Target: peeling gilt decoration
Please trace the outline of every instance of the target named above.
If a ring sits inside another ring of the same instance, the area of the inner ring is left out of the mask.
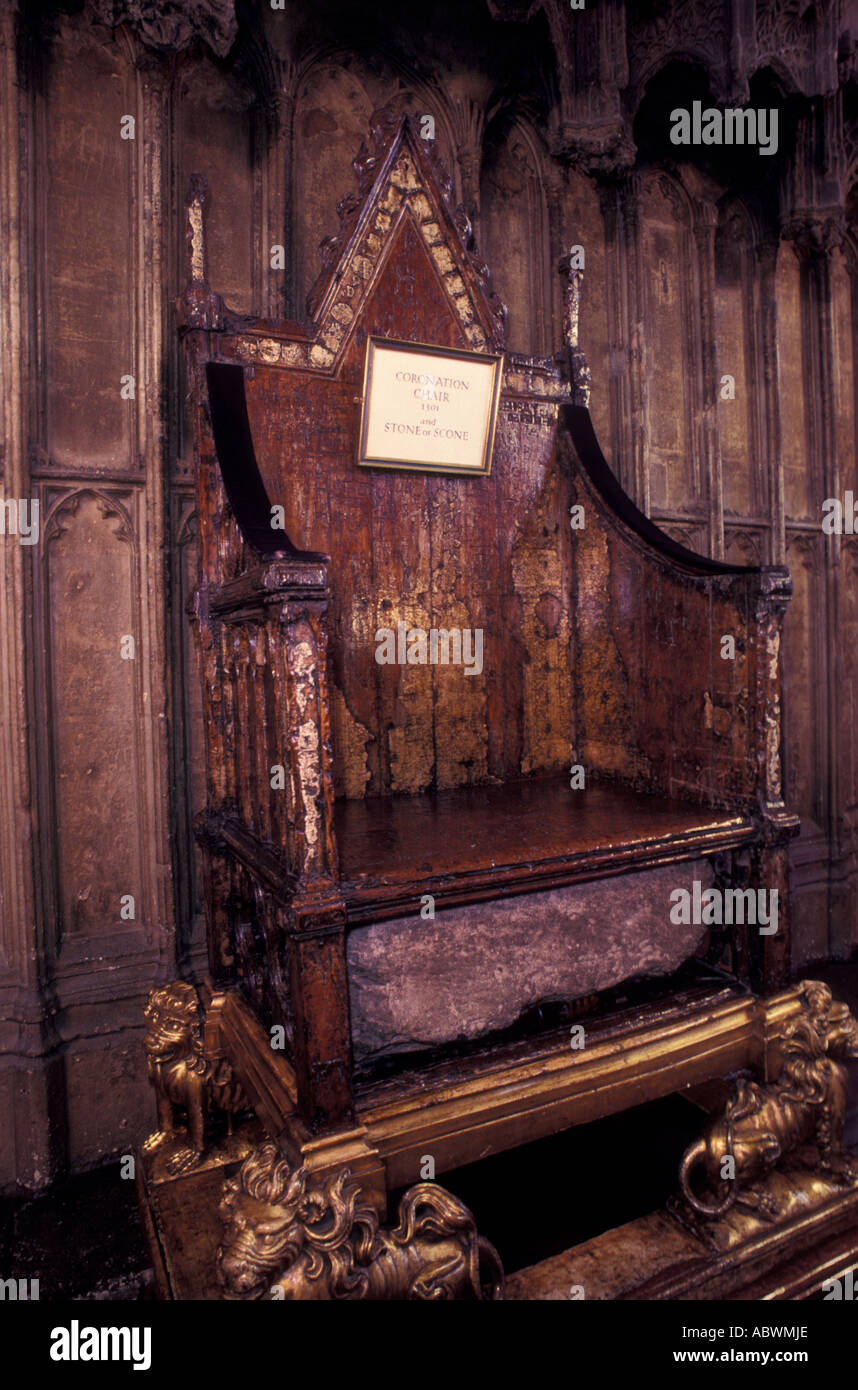
[[[503,347],[506,308],[491,287],[488,269],[478,252],[465,210],[452,207],[452,184],[433,142],[420,139],[413,117],[404,116],[389,107],[376,112],[371,119],[372,151],[363,143],[353,163],[359,189],[339,202],[340,231],[320,244],[324,270],[308,296],[308,312],[315,317],[328,295],[333,300],[323,314],[309,364],[326,368],[334,362],[352,320],[365,297],[385,245],[406,207],[411,212],[427,249],[454,302],[470,346],[474,350]],[[455,225],[461,245],[463,261],[484,297],[492,327],[488,337],[480,323],[481,315],[447,246],[447,239],[424,188],[427,182],[434,185]],[[386,186],[381,190],[360,239],[342,264],[371,190],[401,134],[403,138],[388,176]],[[336,266],[340,273],[332,296],[331,274]]]
[[[353,162],[359,190],[342,199],[338,207],[341,223],[340,233],[324,240],[321,247],[324,269],[308,298],[308,313],[318,318],[311,339],[291,340],[243,331],[222,340],[222,353],[243,362],[333,372],[372,287],[387,246],[404,216],[410,214],[459,318],[471,350],[503,348],[507,310],[490,286],[490,273],[477,248],[469,218],[463,206],[451,207],[452,185],[433,144],[418,137],[414,119],[385,107],[372,118],[373,151],[363,144]],[[188,205],[189,282],[181,307],[186,326],[221,329],[225,312],[221,301],[208,287],[202,229],[207,181],[195,175]],[[431,196],[432,185],[439,194],[456,232],[463,256],[459,263]],[[366,201],[386,161],[390,162],[386,179],[368,211]]]
[[[763,594],[757,605],[757,640],[758,644],[756,700],[761,719],[762,746],[758,753],[763,763],[765,805],[767,812],[781,812],[783,808],[780,747],[781,713],[779,682],[780,643],[784,612],[792,594],[793,584],[788,571],[772,566],[763,572]]]
[[[571,256],[562,259],[560,268],[567,277],[567,288],[564,318],[564,338],[569,354],[573,401],[576,405],[589,406],[592,375],[586,357],[579,344],[579,326],[581,295],[583,284],[583,269],[571,267]]]
[[[545,363],[535,360],[536,364],[532,368],[524,367],[513,358],[508,357],[505,364],[502,385],[503,393],[517,393],[529,396],[543,395],[558,400],[568,400],[569,392],[567,381],[554,370],[549,372]]]
[[[204,177],[196,174],[191,177],[186,206],[187,277],[185,291],[178,303],[180,322],[187,327],[217,330],[223,326],[224,308],[221,297],[211,290],[208,282],[205,240],[205,211],[208,198],[208,182]]]
[[[289,655],[289,679],[297,726],[294,731],[296,751],[297,792],[303,809],[304,861],[301,867],[303,872],[310,874],[318,857],[320,830],[319,802],[322,791],[322,773],[320,764],[319,731],[316,713],[316,679],[317,655],[314,642],[289,634],[286,639]]]
[[[308,1300],[494,1300],[503,1297],[503,1271],[497,1251],[479,1235],[469,1209],[435,1182],[415,1184],[400,1201],[396,1228],[381,1227],[375,1208],[361,1200],[361,1189],[347,1168],[321,1179],[286,1160],[272,1142],[256,1148],[244,1162],[236,1178],[226,1180],[220,1211],[225,1231],[217,1253],[218,1275],[227,1299]]]
[[[450,249],[448,237],[439,223],[414,156],[404,142],[360,238],[349,254],[345,251],[357,212],[362,208],[365,194],[349,196],[338,205],[342,221],[341,233],[322,242],[322,258],[326,268],[308,298],[309,313],[322,312],[313,341],[289,341],[243,333],[224,341],[223,352],[248,362],[332,371],[344,348],[351,329],[371,289],[386,246],[407,209],[415,219],[416,226],[461,321],[468,344],[475,351],[503,346],[506,308],[490,288],[490,274],[475,245],[470,221],[463,207],[448,209],[462,246],[465,263],[484,294],[493,329],[487,334],[481,323],[487,315],[476,302]],[[370,155],[364,145],[354,163],[361,189],[367,183],[367,194],[378,171],[381,155]],[[424,157],[429,161],[433,175],[449,207],[450,181],[442,169],[431,142],[420,141],[431,149]],[[385,150],[388,143],[378,133],[388,131],[387,123],[373,125],[378,150]],[[410,119],[401,117],[394,122],[394,137]],[[336,281],[330,280],[333,266],[339,267]]]
[[[770,804],[779,804],[782,800],[780,753],[779,741],[781,722],[781,711],[780,700],[777,690],[777,676],[780,651],[780,621],[774,616],[770,616],[766,630],[766,645],[765,660],[767,668],[767,678],[771,692],[766,713],[766,780],[767,798]]]

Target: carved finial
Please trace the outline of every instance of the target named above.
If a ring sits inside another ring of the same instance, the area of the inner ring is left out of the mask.
[[[206,204],[208,200],[208,182],[204,176],[195,173],[191,177],[186,207],[187,274],[185,291],[178,304],[181,321],[188,327],[215,330],[223,328],[224,305],[221,297],[213,292],[208,286],[204,220]]]
[[[204,223],[204,210],[208,197],[208,182],[204,176],[194,173],[191,177],[186,208],[187,280],[188,286],[204,286],[206,282],[206,265]]]
[[[573,350],[578,347],[579,335],[580,298],[583,280],[583,271],[579,268],[572,268],[573,257],[569,254],[561,263],[561,269],[567,274],[566,311],[564,317],[564,336],[568,349]]]
[[[579,326],[581,295],[583,283],[583,249],[577,245],[572,247],[569,254],[561,259],[559,268],[567,277],[566,306],[564,316],[564,339],[569,355],[573,403],[589,407],[591,374],[586,357],[579,345]]]

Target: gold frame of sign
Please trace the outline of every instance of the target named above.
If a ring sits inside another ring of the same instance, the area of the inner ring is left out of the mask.
[[[413,342],[371,336],[367,339],[358,456],[359,466],[446,473],[467,476],[490,476],[505,354],[462,351]],[[434,450],[443,451],[443,443],[433,443],[430,449],[411,442],[422,421],[427,442],[432,437],[428,427],[443,421],[447,429],[465,436],[466,449],[453,444],[448,459],[427,456]],[[432,377],[428,370],[437,362],[446,363],[448,371],[458,365],[465,377]],[[410,364],[414,370],[385,376],[378,368],[385,357],[390,357],[392,370],[399,359],[404,367]],[[383,433],[395,427],[399,432],[392,436],[388,447],[396,452],[381,453]],[[470,400],[466,393],[476,386],[478,399]],[[409,378],[398,387],[394,380],[400,376]]]

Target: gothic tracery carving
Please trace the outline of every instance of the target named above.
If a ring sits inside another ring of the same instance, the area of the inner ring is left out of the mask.
[[[124,24],[137,31],[145,43],[158,51],[171,52],[181,51],[197,39],[201,39],[220,57],[225,57],[232,47],[237,31],[234,0],[167,0],[156,3],[151,0],[93,0],[95,13],[100,22],[114,28]]]

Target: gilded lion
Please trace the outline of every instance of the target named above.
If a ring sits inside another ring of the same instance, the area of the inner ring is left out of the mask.
[[[155,1089],[159,1129],[144,1143],[144,1151],[151,1152],[179,1134],[176,1112],[182,1109],[186,1114],[190,1147],[183,1145],[169,1158],[168,1167],[172,1173],[187,1171],[198,1163],[206,1147],[208,1123],[212,1110],[218,1109],[230,1115],[248,1109],[248,1103],[228,1063],[222,1059],[214,1061],[205,1055],[200,1003],[195,988],[188,982],[176,981],[151,990],[144,1012],[147,1028],[144,1040],[149,1080]]]
[[[360,1200],[360,1188],[347,1169],[321,1180],[287,1161],[273,1143],[263,1143],[248,1156],[236,1177],[226,1181],[220,1213],[226,1229],[217,1256],[219,1276],[227,1298],[310,1300],[394,1300],[501,1299],[504,1275],[497,1251],[477,1233],[472,1215],[461,1202],[436,1184],[427,1182],[414,1185],[400,1201],[396,1229],[381,1228],[375,1208]]]
[[[848,1073],[842,1062],[858,1058],[858,1025],[845,1004],[833,1003],[830,989],[823,983],[812,981],[802,984],[803,1011],[784,1027],[782,1072],[776,1083],[764,1085],[742,1079],[723,1112],[711,1120],[703,1137],[688,1148],[680,1165],[680,1184],[684,1197],[695,1212],[714,1219],[723,1215],[737,1202],[772,1219],[777,1215],[770,1197],[757,1186],[780,1161],[808,1145],[815,1146],[817,1170],[847,1185],[858,1179],[858,1166],[842,1147]],[[691,1191],[690,1174],[699,1163],[703,1168],[710,1188],[723,1191],[726,1167],[730,1174],[727,1194],[712,1203],[704,1202]]]

